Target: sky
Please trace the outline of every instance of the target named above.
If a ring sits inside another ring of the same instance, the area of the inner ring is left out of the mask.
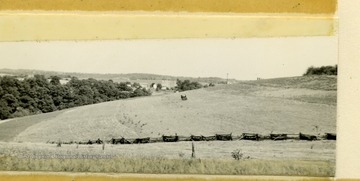
[[[55,71],[93,73],[147,73],[177,76],[204,77],[219,77],[226,78],[227,74],[232,78],[240,80],[253,80],[258,77],[267,78],[301,76],[309,66],[336,65],[338,58],[338,46],[337,37],[331,36],[325,37],[252,38],[218,39],[177,39],[155,40],[123,40],[89,41],[58,41],[36,42],[0,42],[0,68],[21,69],[31,69]]]

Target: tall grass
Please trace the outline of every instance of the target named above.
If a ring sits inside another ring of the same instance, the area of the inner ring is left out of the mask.
[[[288,160],[226,160],[204,159],[174,159],[158,157],[126,157],[120,156],[107,159],[92,159],[74,158],[70,159],[56,158],[34,159],[36,158],[24,158],[9,156],[2,156],[0,159],[0,170],[5,171],[39,171],[68,172],[96,172],[119,173],[140,173],[163,174],[204,174],[227,175],[281,175],[304,176],[334,176],[334,164],[326,161],[310,161]]]

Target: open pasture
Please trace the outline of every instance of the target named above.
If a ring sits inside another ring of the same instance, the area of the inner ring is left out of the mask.
[[[242,174],[333,176],[335,165],[335,151],[336,141],[329,140],[313,141],[290,140],[280,141],[247,141],[243,140],[223,141],[209,141],[195,142],[195,159],[190,158],[192,153],[191,142],[158,143],[121,145],[106,144],[103,151],[103,145],[92,145],[62,144],[61,148],[54,144],[47,144],[47,142],[63,142],[95,140],[99,138],[103,140],[110,140],[114,138],[143,138],[147,137],[156,138],[165,135],[204,135],[227,134],[231,133],[236,136],[246,133],[256,133],[265,135],[274,134],[298,134],[299,132],[316,135],[336,132],[336,77],[320,76],[316,77],[299,77],[239,82],[235,84],[219,85],[212,87],[190,91],[108,102],[69,109],[43,114],[14,119],[0,123],[0,170],[34,170],[111,172],[134,173]],[[236,160],[231,155],[236,150],[241,150],[244,159]],[[112,158],[98,159],[72,158],[91,155],[103,156]],[[186,95],[188,99],[184,101],[180,99],[181,95]]]
[[[97,139],[108,140],[123,137],[129,138],[158,137],[164,135],[211,135],[223,133],[231,133],[235,135],[240,135],[245,132],[264,134],[274,133],[295,134],[300,132],[314,134],[336,131],[336,91],[332,90],[312,89],[305,89],[303,84],[300,89],[262,85],[265,80],[259,83],[256,81],[226,85],[219,85],[210,88],[163,95],[115,101],[79,107],[46,114],[19,118],[0,124],[0,130],[5,130],[13,134],[0,136],[1,141],[43,142],[52,141],[83,141]],[[187,94],[188,100],[183,102],[180,98],[180,94]],[[19,132],[18,127],[8,126],[16,122],[23,127]],[[315,81],[320,81],[313,78],[308,79]]]

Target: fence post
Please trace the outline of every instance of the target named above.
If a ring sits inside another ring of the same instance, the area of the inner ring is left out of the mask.
[[[195,151],[194,142],[192,140],[192,156],[190,157],[195,158]]]

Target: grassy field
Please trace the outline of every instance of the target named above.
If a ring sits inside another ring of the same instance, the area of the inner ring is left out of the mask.
[[[54,145],[38,143],[16,144],[0,143],[0,170],[7,171],[46,171],[87,172],[133,173],[189,174],[214,174],[218,175],[222,174],[233,175],[282,175],[305,176],[333,176],[335,171],[334,157],[330,158],[327,152],[329,148],[335,148],[330,144],[312,148],[308,145],[308,149],[303,151],[303,156],[313,154],[313,156],[303,160],[296,158],[296,154],[289,157],[275,158],[269,159],[267,154],[281,156],[280,149],[283,152],[295,153],[296,148],[290,149],[285,149],[292,144],[281,143],[277,143],[277,146],[271,146],[266,143],[259,143],[256,145],[252,142],[241,145],[244,154],[251,157],[248,159],[235,160],[231,158],[231,150],[222,149],[216,153],[223,156],[216,158],[204,155],[212,149],[227,148],[229,142],[217,142],[211,143],[216,145],[201,145],[202,143],[196,144],[197,155],[195,159],[190,158],[190,144],[182,141],[180,144],[187,144],[188,149],[184,149],[184,145],[171,145],[163,143],[158,143],[161,145],[107,145],[103,151],[101,145],[81,145],[78,147],[75,145],[64,145],[57,147]],[[323,152],[326,156],[319,158],[315,157],[319,152]],[[269,148],[281,147],[276,150],[267,153]],[[145,149],[142,154],[131,151]],[[244,143],[236,142],[237,146]],[[294,147],[302,147],[300,144]],[[149,153],[157,153],[150,156]],[[165,153],[167,157],[161,155]],[[258,149],[255,153],[252,151]],[[173,152],[168,154],[164,152]],[[156,150],[161,152],[154,152]]]
[[[45,144],[49,141],[84,141],[99,138],[105,140],[123,137],[129,138],[150,137],[159,137],[164,134],[189,136],[193,134],[198,135],[213,135],[217,133],[231,133],[236,136],[246,132],[265,134],[274,133],[296,134],[300,132],[314,134],[329,132],[336,132],[336,77],[322,76],[311,76],[251,81],[246,81],[235,84],[223,85],[218,85],[204,89],[109,102],[85,106],[44,114],[13,119],[5,122],[0,122],[0,170],[31,170],[115,172],[130,173],[188,173],[211,174],[246,174],[291,175],[333,176],[335,164],[335,141],[262,141],[196,142],[196,160],[190,158],[191,152],[191,142],[163,143],[157,143],[134,145],[105,145],[105,150],[102,150],[102,145],[63,145],[57,148],[55,144]],[[93,155],[112,155],[111,159],[49,158],[37,159],[24,157],[20,155]],[[243,154],[251,159],[236,161],[231,156],[231,152],[237,149],[241,149]],[[183,102],[180,98],[180,94],[187,94],[188,100]]]
[[[233,133],[233,135],[239,135],[244,132],[251,132],[263,134],[276,133],[297,133],[301,132],[314,134],[328,132],[336,132],[336,90],[305,89],[302,82],[299,88],[290,87],[272,86],[264,85],[264,80],[258,81],[227,85],[220,85],[210,88],[184,92],[188,96],[188,101],[181,101],[179,93],[116,101],[86,106],[40,115],[16,119],[0,124],[0,132],[5,131],[10,134],[0,135],[0,141],[44,142],[51,141],[78,141],[101,138],[107,140],[113,137],[118,138],[122,136],[127,138],[146,137],[158,137],[164,134],[175,134],[188,136],[192,134],[213,135],[217,133]],[[317,82],[320,80],[312,80]]]
[[[233,159],[230,153],[239,148],[244,155],[253,159],[272,159],[285,160],[289,159],[308,160],[326,160],[334,162],[335,160],[335,141],[318,141],[314,142],[308,141],[297,141],[290,140],[286,141],[258,141],[222,141],[200,142],[195,142],[195,153],[196,157],[205,159]],[[87,145],[65,144],[58,148],[56,144],[36,143],[12,143],[0,142],[0,155],[11,155],[15,156],[28,155],[35,153],[42,155],[56,153],[64,155],[72,155],[81,154],[85,155],[90,154],[99,154],[97,155],[107,154],[119,156],[142,156],[153,157],[180,158],[191,158],[191,148],[192,142],[161,143],[142,144],[126,145],[118,145],[106,144],[104,150],[102,149],[102,145]]]
[[[287,78],[262,79],[260,80],[246,82],[253,85],[260,85],[272,87],[291,88],[302,88],[316,90],[329,90],[327,91],[337,90],[337,76],[330,76],[326,75],[320,76],[315,75],[311,76],[302,76]]]
[[[50,113],[30,116],[24,117],[19,118],[0,121],[0,137],[2,141],[8,141],[12,140],[20,133],[24,131],[29,127],[38,123],[42,121],[45,121],[53,118],[65,111],[58,111]]]
[[[127,157],[116,157],[109,159],[63,159],[59,158],[47,159],[23,159],[15,157],[5,157],[0,159],[0,170],[7,171],[49,171],[58,172],[62,171],[71,172],[89,172],[132,173],[166,174],[184,174],[233,175],[281,175],[304,176],[322,176],[324,177],[333,175],[335,170],[333,163],[325,161],[314,161],[284,160],[246,160],[242,161],[230,160],[202,159],[169,159],[157,157],[152,158],[144,157],[129,158]]]

